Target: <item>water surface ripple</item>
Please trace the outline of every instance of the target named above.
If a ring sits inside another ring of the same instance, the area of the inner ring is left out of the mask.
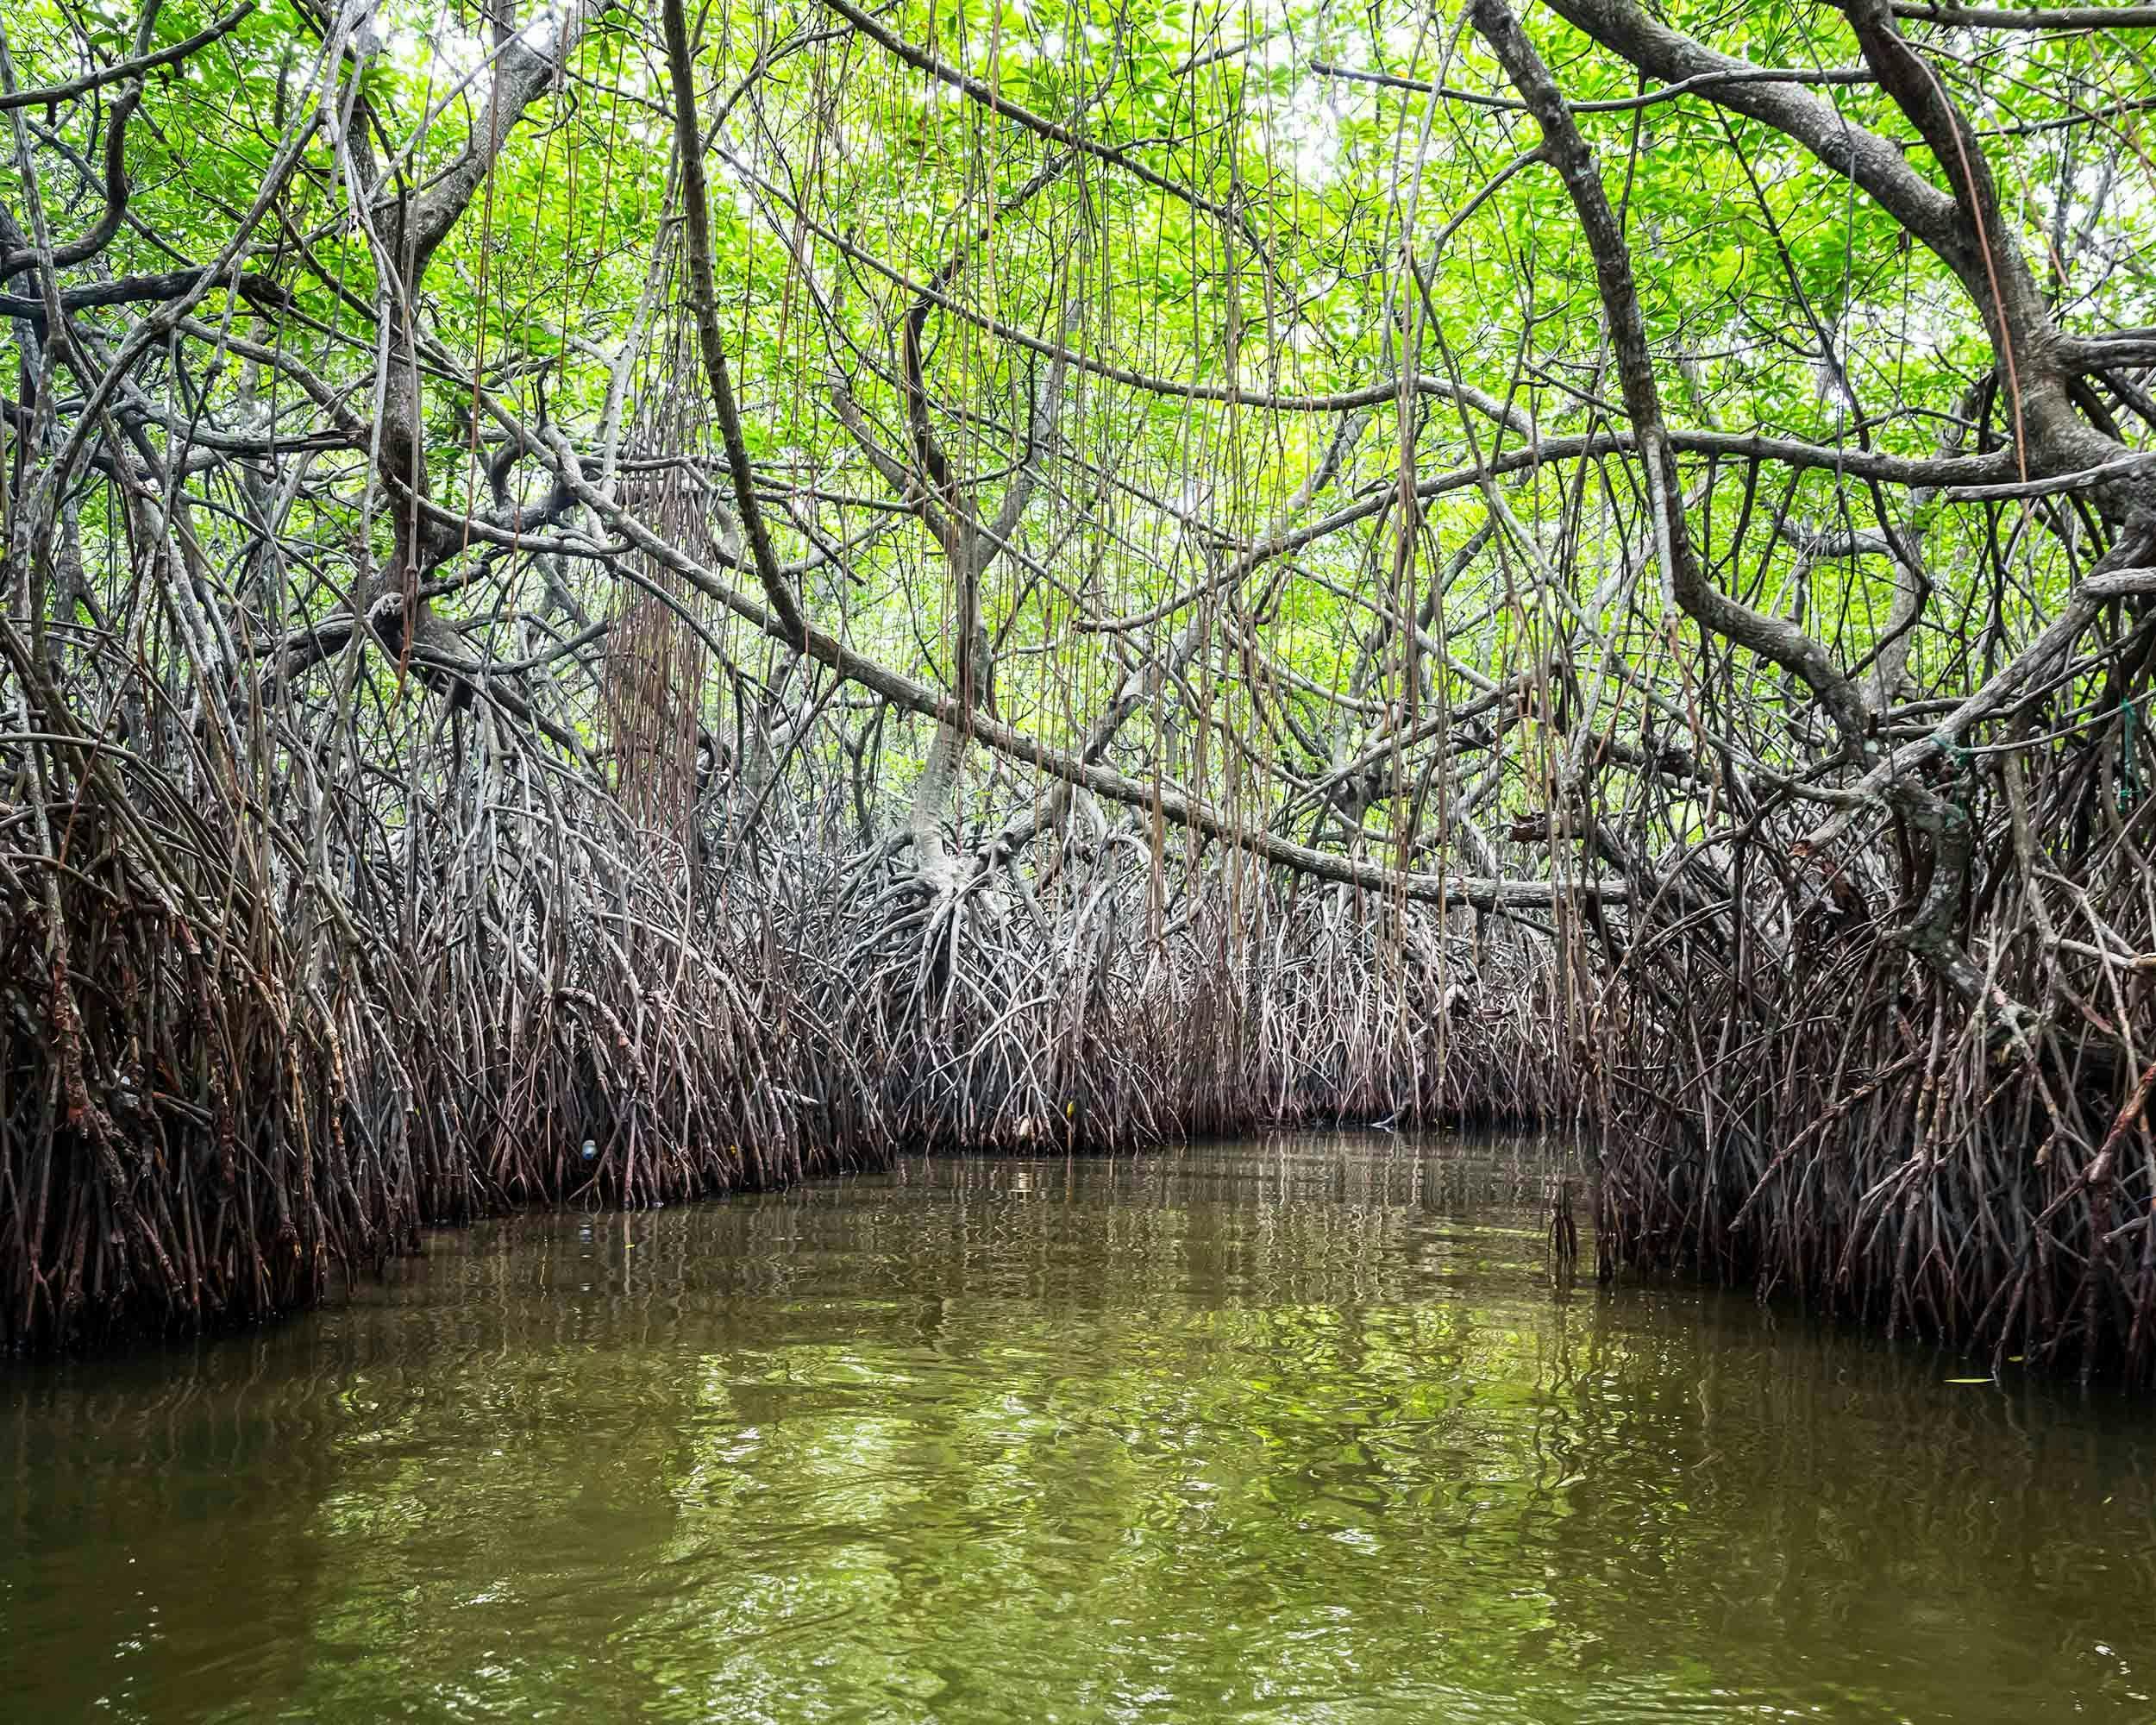
[[[1780,1316],[1711,1290],[1551,1287],[1537,1209],[1546,1164],[1532,1147],[1303,1137],[1109,1163],[925,1161],[782,1195],[632,1216],[538,1216],[438,1237],[385,1287],[269,1333],[105,1361],[0,1369],[0,1716],[27,1720],[1184,1722],[2156,1719],[2156,1521],[2148,1408],[2054,1386],[1959,1384],[1959,1362]]]

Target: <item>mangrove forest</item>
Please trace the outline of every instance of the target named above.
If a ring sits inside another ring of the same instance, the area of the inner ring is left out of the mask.
[[[1600,1267],[1750,1283],[1993,1355],[2156,1377],[2156,1014],[2149,693],[2156,647],[2156,170],[2147,145],[2156,8],[1475,0],[1457,11],[1290,3],[1151,16],[1116,6],[483,4],[454,16],[349,0],[110,9],[14,0],[0,58],[0,285],[15,360],[0,427],[6,554],[0,747],[0,1343],[34,1349],[264,1318],[376,1270],[426,1225],[543,1201],[637,1207],[881,1163],[904,1149],[1105,1151],[1294,1121],[1502,1120],[1589,1135]]]
[[[2156,1718],[2156,1488],[2146,1460],[2156,1308],[2156,4],[1800,0],[0,0],[0,1716],[150,1720],[1401,1721]]]
[[[1510,1122],[1588,1142],[1598,1268],[1746,1284],[2001,1361],[2156,1377],[2156,889],[2148,700],[2156,648],[2155,7],[1579,0],[1359,9],[1319,0],[1162,12],[1100,3],[482,4],[446,14],[369,0],[9,3],[0,64],[0,305],[13,349],[0,432],[5,614],[0,624],[0,1346],[38,1352],[260,1320],[369,1277],[428,1226],[544,1203],[640,1208],[940,1150],[1110,1151],[1296,1122]]]

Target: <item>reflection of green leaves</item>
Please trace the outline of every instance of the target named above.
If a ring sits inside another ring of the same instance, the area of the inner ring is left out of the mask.
[[[1945,1398],[1937,1357],[1763,1319],[1750,1301],[1666,1289],[1570,1300],[1548,1288],[1539,1218],[1464,1203],[1455,1164],[1266,1149],[1192,1151],[1152,1164],[914,1164],[907,1177],[630,1218],[540,1217],[444,1240],[399,1292],[260,1337],[40,1393],[15,1412],[34,1464],[0,1483],[0,1509],[29,1536],[0,1552],[0,1588],[57,1680],[104,1686],[130,1661],[133,1717],[376,1719],[406,1706],[449,1717],[837,1720],[1550,1719],[1706,1716],[2037,1716],[2065,1673],[2092,1712],[2126,1697],[2120,1676],[2072,1672],[2055,1651],[2100,1627],[2113,1579],[2144,1578],[2150,1486],[2086,1410],[2037,1399]],[[1975,1640],[2013,1662],[1947,1658]]]

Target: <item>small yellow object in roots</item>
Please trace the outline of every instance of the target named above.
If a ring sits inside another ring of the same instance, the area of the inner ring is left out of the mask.
[[[1946,1380],[1947,1383],[1954,1385],[1976,1385],[1990,1383],[1993,1380],[1987,1377],[1962,1377]]]

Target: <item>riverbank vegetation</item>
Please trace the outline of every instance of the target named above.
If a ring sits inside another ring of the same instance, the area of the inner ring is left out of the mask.
[[[1595,1147],[1604,1268],[1749,1281],[2003,1357],[2156,1376],[2156,1013],[2148,713],[2156,555],[2153,7],[1479,0],[1435,12],[1282,0],[1161,15],[1085,0],[516,4],[21,1],[0,53],[0,304],[16,360],[0,411],[6,612],[0,627],[0,1346],[47,1346],[266,1316],[379,1264],[422,1225],[524,1202],[666,1202],[935,1146],[1096,1150],[1276,1120],[1501,1117],[1580,1128]]]

